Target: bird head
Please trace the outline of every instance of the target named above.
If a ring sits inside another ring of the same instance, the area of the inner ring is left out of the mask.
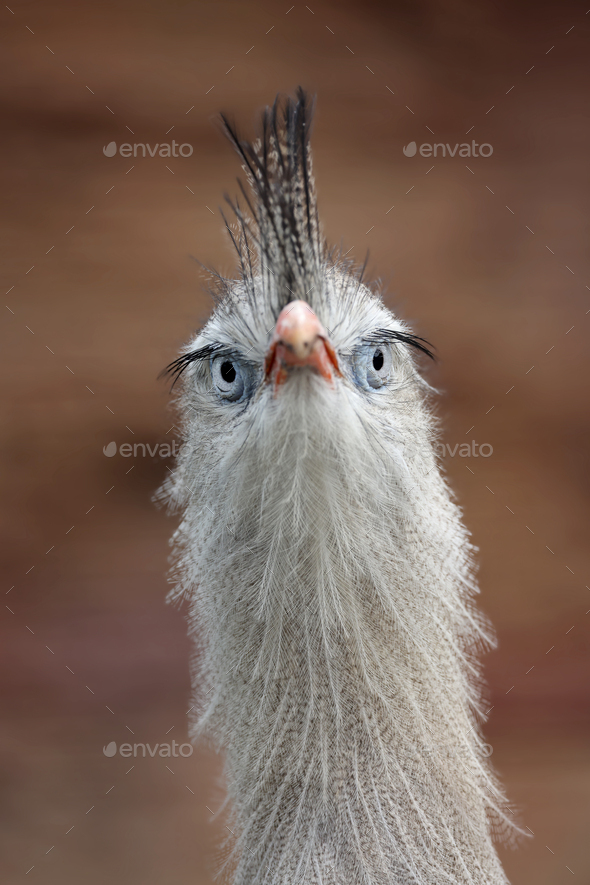
[[[379,294],[370,290],[352,264],[327,249],[320,232],[309,142],[312,104],[301,88],[296,99],[278,100],[263,113],[261,138],[252,143],[242,140],[226,117],[222,116],[225,132],[239,155],[249,184],[249,191],[239,181],[243,202],[228,200],[236,220],[225,224],[239,257],[240,271],[237,280],[216,276],[217,307],[209,321],[167,371],[177,380],[182,379],[187,426],[191,431],[191,419],[214,440],[225,434],[224,450],[241,449],[246,436],[258,436],[268,424],[268,415],[284,421],[288,412],[318,411],[322,424],[338,420],[338,411],[347,408],[357,413],[359,421],[377,423],[376,432],[403,443],[403,421],[412,418],[412,402],[418,406],[425,387],[415,368],[412,351],[432,356],[427,342],[415,335],[385,307]]]

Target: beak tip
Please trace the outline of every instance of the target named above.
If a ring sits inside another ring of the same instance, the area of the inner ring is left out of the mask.
[[[305,301],[297,300],[286,305],[279,314],[265,363],[265,376],[274,376],[275,388],[285,380],[290,369],[310,367],[333,385],[335,373],[340,375],[336,354],[327,339],[326,331],[310,306]]]

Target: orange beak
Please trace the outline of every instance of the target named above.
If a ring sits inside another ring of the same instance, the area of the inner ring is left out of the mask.
[[[274,390],[284,383],[294,369],[308,368],[320,375],[333,386],[335,375],[341,375],[336,354],[329,341],[325,330],[310,306],[304,301],[298,300],[290,303],[284,307],[279,316],[265,361],[265,380],[274,382]]]

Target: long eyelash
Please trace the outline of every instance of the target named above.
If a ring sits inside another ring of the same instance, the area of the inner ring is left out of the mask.
[[[362,341],[366,344],[373,344],[377,345],[389,341],[397,341],[412,346],[434,361],[436,361],[436,357],[431,349],[433,345],[425,339],[419,336],[395,330],[381,329],[383,330],[377,330]]]
[[[191,365],[197,362],[208,360],[211,356],[224,348],[224,345],[217,343],[210,343],[201,348],[182,355],[171,363],[159,374],[158,378],[170,377],[174,379],[172,383],[171,389],[173,388],[185,370]]]

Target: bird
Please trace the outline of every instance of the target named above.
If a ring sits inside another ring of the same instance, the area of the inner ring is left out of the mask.
[[[319,220],[309,137],[315,100],[300,86],[293,96],[280,95],[263,113],[258,137],[248,142],[225,114],[219,118],[247,178],[223,219],[238,259],[233,277],[212,271],[213,312],[165,371],[173,381],[182,445],[174,469],[159,496],[180,519],[172,540],[171,601],[186,604],[188,629],[194,643],[192,739],[205,737],[223,757],[229,820],[221,873],[236,885],[507,885],[495,842],[512,839],[517,825],[489,758],[481,729],[487,714],[480,655],[495,645],[493,629],[476,604],[475,550],[435,450],[439,429],[432,388],[422,368],[434,348],[387,307],[379,286],[365,281],[366,270],[326,243]]]

